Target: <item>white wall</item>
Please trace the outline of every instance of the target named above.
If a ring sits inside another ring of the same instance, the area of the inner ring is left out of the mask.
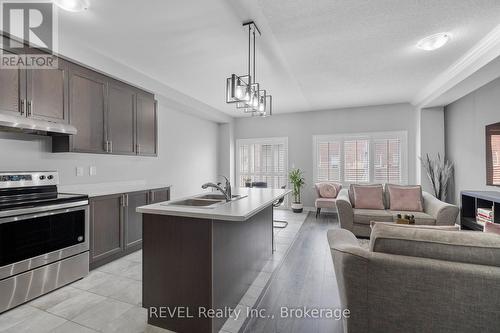
[[[454,182],[451,188],[450,196],[456,204],[460,202],[460,191],[467,190],[489,190],[500,191],[500,187],[486,186],[485,137],[485,126],[492,123],[500,122],[500,78],[499,78],[447,106],[445,110],[446,155],[455,164],[454,171]]]
[[[234,135],[234,122],[232,121],[228,123],[223,123],[219,124],[218,135],[218,175],[223,175],[229,179],[233,187],[235,186],[235,162],[234,155],[235,151],[234,148],[235,144]]]
[[[428,178],[425,170],[421,164],[420,157],[425,158],[427,153],[432,158],[436,158],[439,153],[443,159],[445,156],[445,143],[444,120],[444,107],[435,107],[433,108],[426,108],[418,110],[419,118],[417,129],[417,149],[416,172],[416,182],[422,185],[422,189],[433,194],[432,186]]]
[[[217,145],[218,125],[211,121],[201,119],[169,108],[168,102],[160,98],[159,103],[159,153],[157,158],[151,157],[120,156],[92,154],[61,153],[51,153],[51,138],[31,135],[0,132],[0,170],[59,170],[62,184],[72,184],[138,180],[144,180],[150,183],[167,183],[173,185],[172,196],[176,197],[201,192],[201,184],[214,178],[217,173]],[[76,166],[81,166],[85,168],[85,177],[76,177]],[[90,165],[97,166],[97,175],[90,177],[88,171]]]
[[[266,118],[237,118],[235,122],[234,135],[235,139],[271,137],[288,137],[289,163],[290,168],[300,168],[305,172],[306,184],[303,194],[304,206],[314,206],[315,193],[313,189],[313,148],[312,139],[313,135],[389,131],[404,130],[408,131],[408,153],[409,159],[408,164],[409,168],[408,173],[409,183],[416,183],[416,136],[415,109],[409,104],[395,104],[389,105],[363,107],[279,115]]]

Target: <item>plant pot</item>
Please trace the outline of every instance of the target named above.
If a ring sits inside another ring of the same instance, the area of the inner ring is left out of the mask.
[[[303,204],[301,203],[292,203],[291,207],[293,212],[296,213],[302,213],[303,211]]]
[[[251,186],[251,182],[245,182],[245,187],[250,188]]]

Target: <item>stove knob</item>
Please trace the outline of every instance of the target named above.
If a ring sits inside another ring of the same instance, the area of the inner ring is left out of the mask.
[[[39,178],[40,180],[44,180],[45,178],[44,174],[43,176],[42,174]]]
[[[54,178],[53,175],[48,175],[47,178],[48,180],[52,180]]]

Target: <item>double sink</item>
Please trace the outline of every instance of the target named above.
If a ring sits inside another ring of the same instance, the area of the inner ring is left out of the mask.
[[[213,208],[247,197],[247,195],[232,195],[231,201],[226,201],[225,195],[219,194],[206,194],[198,196],[181,200],[169,202],[161,205],[172,206],[180,206],[200,208]]]

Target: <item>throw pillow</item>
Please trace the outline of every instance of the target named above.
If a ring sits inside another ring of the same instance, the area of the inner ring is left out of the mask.
[[[319,187],[319,192],[322,198],[336,198],[337,194],[337,190],[335,186],[329,183],[321,183],[317,186]]]
[[[488,233],[492,233],[500,235],[500,224],[496,223],[489,222],[485,222],[484,228],[484,232]]]
[[[390,209],[396,211],[404,211],[423,212],[423,206],[422,191],[420,186],[407,186],[391,185],[387,185],[387,189],[389,193],[390,203]]]
[[[352,188],[354,193],[354,197],[355,207],[361,209],[377,209],[384,210],[383,197],[383,189],[382,185],[369,185],[365,186],[361,185],[353,185]]]

